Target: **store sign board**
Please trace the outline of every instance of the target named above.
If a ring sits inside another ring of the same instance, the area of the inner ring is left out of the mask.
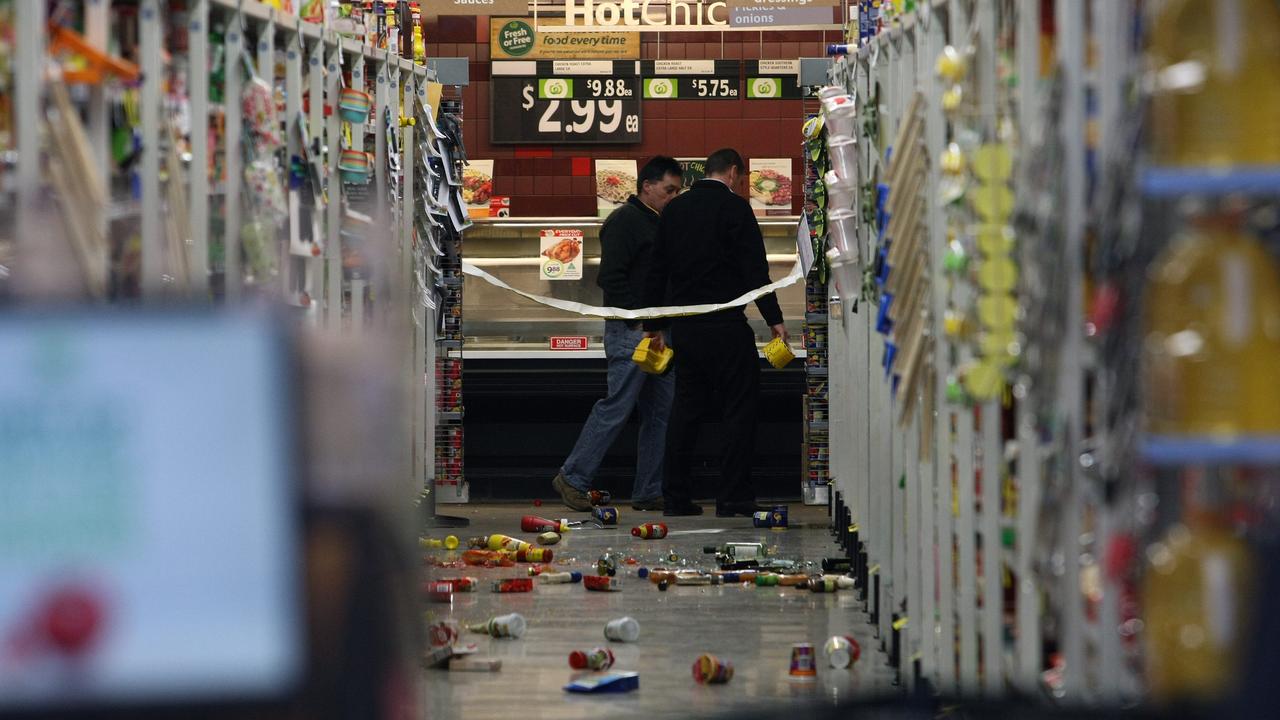
[[[598,217],[606,218],[616,209],[627,202],[628,198],[637,191],[638,163],[633,159],[597,159],[595,163],[595,174]]]
[[[559,28],[549,27],[548,32],[569,32],[596,31],[624,28],[646,31],[728,30],[791,27],[839,28],[836,10],[841,4],[839,0],[669,0],[663,3],[635,0],[563,0],[551,7],[564,14],[564,22]]]
[[[461,193],[469,217],[473,218],[488,217],[490,213],[490,205],[492,197],[493,183],[494,159],[470,159],[463,171]]]
[[[790,215],[792,203],[792,161],[788,158],[751,158],[749,162],[749,178],[750,204],[757,216],[774,215]]]
[[[729,25],[734,28],[753,28],[766,29],[780,25],[792,27],[810,25],[819,26],[832,23],[834,18],[831,7],[766,7],[750,6],[752,7],[730,8]]]
[[[582,276],[582,265],[583,231],[579,229],[554,228],[542,230],[540,234],[540,245],[539,266],[541,279],[554,281],[571,280],[580,280]]]
[[[428,13],[432,15],[463,16],[522,15],[526,14],[528,10],[528,0],[432,0],[426,3]]]
[[[551,350],[584,350],[588,349],[588,337],[584,336],[553,336],[549,338],[549,346]]]
[[[746,78],[746,96],[750,99],[795,99],[803,97],[803,90],[799,84],[799,60],[748,60],[746,64],[745,72]]]
[[[557,27],[563,27],[564,19],[496,17],[490,19],[490,58],[495,61],[515,59],[635,59],[640,57],[640,41],[638,32],[621,29],[596,32],[554,32]]]
[[[686,190],[699,180],[705,179],[706,175],[706,162],[705,158],[675,158],[682,168],[683,180],[683,190]]]
[[[644,94],[645,99],[703,100],[738,99],[743,96],[739,64],[737,60],[658,60],[641,62]]]
[[[636,63],[628,61],[604,63],[613,67],[614,76],[597,74],[573,76],[554,75],[551,62],[493,62],[491,84],[491,139],[492,143],[583,144],[632,144],[641,142],[641,80],[635,75]]]

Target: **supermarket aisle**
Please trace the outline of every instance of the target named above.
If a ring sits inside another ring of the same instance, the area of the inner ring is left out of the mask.
[[[622,568],[623,591],[614,593],[587,592],[581,585],[541,585],[530,594],[496,594],[488,591],[491,579],[526,574],[525,567],[490,569],[431,569],[432,576],[466,573],[483,580],[477,593],[455,593],[453,605],[427,605],[428,614],[476,623],[496,614],[518,612],[528,620],[528,630],[521,640],[497,640],[469,633],[463,639],[480,644],[478,656],[502,658],[502,668],[496,674],[426,670],[426,717],[436,719],[504,717],[545,718],[726,716],[752,712],[770,714],[795,711],[797,703],[829,703],[893,691],[892,675],[853,590],[826,595],[788,588],[676,586],[663,593],[652,583],[635,577],[636,567],[656,565],[672,549],[692,567],[711,567],[711,556],[702,554],[703,545],[756,541],[777,546],[777,556],[815,561],[837,553],[826,525],[826,509],[791,505],[791,530],[781,532],[754,529],[748,518],[663,518],[660,513],[637,513],[624,506],[618,528],[571,531],[555,549],[557,557],[572,560],[563,568],[586,571],[608,547],[638,558],[640,565]],[[586,649],[607,644],[617,656],[616,669],[640,672],[640,690],[620,695],[573,695],[562,690],[573,672],[566,661],[571,650]],[[532,535],[517,532],[522,514],[561,517],[563,508],[549,503],[540,508],[524,505],[449,507],[450,513],[471,517],[468,536],[500,532],[532,540]],[[733,662],[736,674],[728,685],[706,686],[695,684],[689,668],[695,657],[706,651]],[[820,648],[829,635],[850,634],[862,644],[864,654],[852,670],[829,669]],[[789,679],[790,649],[793,642],[814,643],[819,656],[817,682],[800,683]],[[634,616],[642,627],[638,643],[608,643],[602,635],[606,621],[624,615]],[[630,536],[632,525],[649,520],[666,522],[673,533],[666,540],[646,541]]]

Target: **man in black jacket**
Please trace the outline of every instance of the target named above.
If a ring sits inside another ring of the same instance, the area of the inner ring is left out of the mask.
[[[689,470],[698,427],[717,406],[721,410],[726,433],[717,498],[717,516],[749,515],[757,510],[751,472],[758,404],[760,367],[754,332],[748,325],[743,306],[706,314],[644,322],[652,346],[662,346],[661,329],[670,325],[676,377],[675,399],[668,427],[664,489],[665,515],[700,515],[703,509],[692,502]],[[714,152],[706,161],[706,177],[670,203],[662,216],[655,241],[653,263],[644,294],[644,306],[689,305],[728,302],[770,282],[763,237],[749,202],[734,191],[745,180],[746,170],[740,154],[731,148]],[[775,337],[789,338],[775,293],[757,298],[756,304]]]
[[[636,472],[632,494],[633,510],[662,510],[663,461],[674,382],[671,374],[647,375],[630,359],[643,334],[640,323],[606,319],[604,341],[608,365],[608,395],[595,404],[572,451],[552,483],[567,507],[575,510],[591,511],[588,493],[603,457],[629,419],[632,409],[639,405],[640,419]],[[634,310],[643,307],[644,281],[650,267],[654,234],[658,226],[660,212],[682,187],[682,170],[673,158],[656,156],[640,170],[636,194],[629,197],[626,203],[611,213],[601,228],[601,263],[597,282],[604,291],[604,305]]]

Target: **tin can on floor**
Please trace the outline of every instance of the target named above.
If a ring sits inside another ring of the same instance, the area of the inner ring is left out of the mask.
[[[617,525],[619,516],[616,508],[607,506],[593,507],[593,516],[597,521],[603,525]]]
[[[721,684],[726,683],[732,679],[734,672],[732,663],[722,660],[711,654],[703,654],[697,657],[692,665],[692,674],[695,681],[701,684]]]
[[[836,635],[829,638],[824,645],[824,652],[832,668],[845,669],[852,667],[860,657],[860,645],[855,639],[849,636]]]
[[[809,643],[797,643],[792,645],[792,652],[789,675],[794,678],[812,678],[816,676],[816,665],[813,645]]]

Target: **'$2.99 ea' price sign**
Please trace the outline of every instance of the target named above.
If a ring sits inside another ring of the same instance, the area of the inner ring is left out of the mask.
[[[492,79],[493,105],[491,109],[492,143],[532,142],[543,143],[639,143],[641,139],[641,91],[638,77],[596,77],[496,77]]]

